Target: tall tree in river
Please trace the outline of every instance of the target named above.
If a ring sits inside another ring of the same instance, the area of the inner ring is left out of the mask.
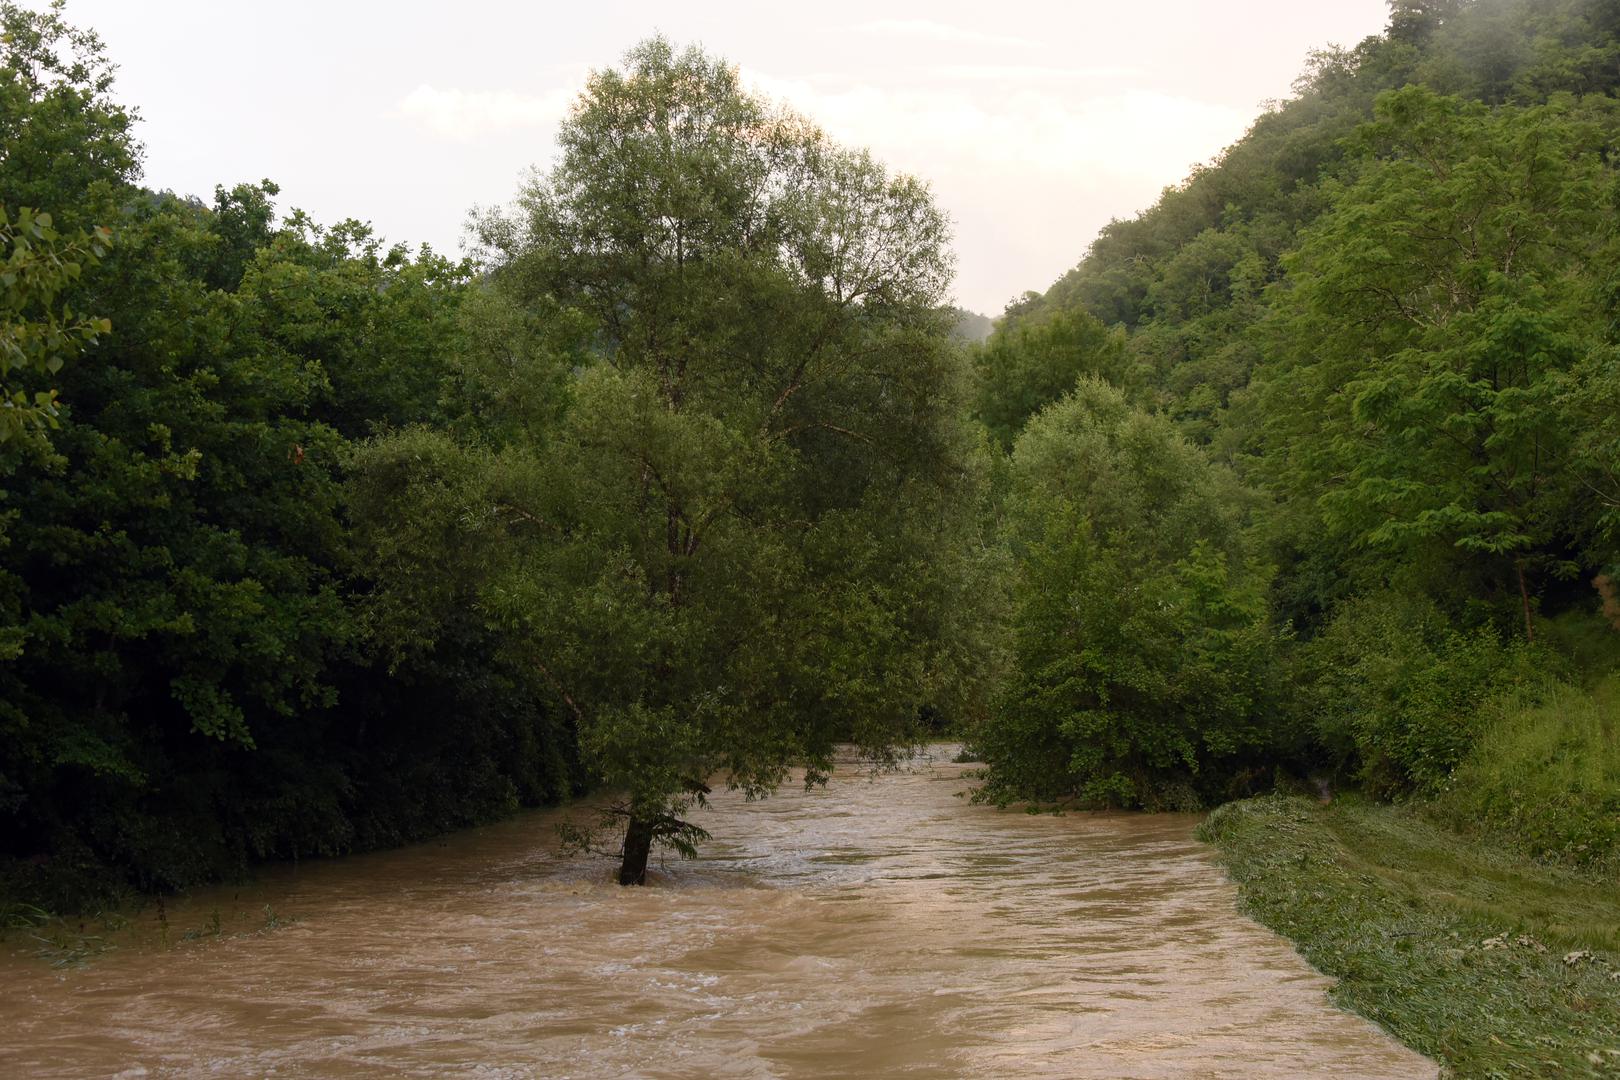
[[[811,123],[745,93],[732,66],[654,38],[629,53],[625,68],[595,73],[561,133],[561,163],[522,192],[517,211],[478,221],[492,261],[490,311],[551,336],[522,359],[533,389],[470,407],[484,433],[475,444],[416,430],[377,442],[359,459],[358,503],[382,581],[396,583],[407,634],[420,631],[420,593],[458,577],[546,679],[576,722],[584,755],[606,784],[624,793],[621,883],[641,884],[655,842],[688,852],[701,831],[682,818],[716,776],[754,796],[771,791],[796,763],[823,777],[839,740],[882,754],[907,741],[923,708],[948,709],[972,691],[974,623],[992,554],[978,540],[976,443],[963,421],[967,378],[941,302],[950,274],[946,221],[923,184],[831,143]],[[521,398],[551,420],[503,425],[495,414]]]

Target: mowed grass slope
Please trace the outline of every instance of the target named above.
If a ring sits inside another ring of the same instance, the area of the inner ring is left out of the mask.
[[[1239,886],[1245,912],[1293,940],[1309,962],[1339,981],[1333,995],[1340,1004],[1374,1020],[1458,1077],[1620,1077],[1620,878],[1609,868],[1574,869],[1549,865],[1501,843],[1459,836],[1416,809],[1342,799],[1325,806],[1304,798],[1273,797],[1228,804],[1214,813],[1202,828]]]

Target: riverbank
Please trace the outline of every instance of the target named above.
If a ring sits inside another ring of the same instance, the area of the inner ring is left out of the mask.
[[[1367,1017],[1460,1077],[1620,1077],[1620,882],[1611,870],[1582,872],[1553,868],[1489,843],[1461,838],[1410,809],[1343,799],[1324,805],[1302,798],[1269,797],[1224,805],[1200,828],[1200,837],[1214,845],[1240,891],[1243,912],[1294,941],[1307,960],[1338,983],[1331,994],[1337,1003]]]

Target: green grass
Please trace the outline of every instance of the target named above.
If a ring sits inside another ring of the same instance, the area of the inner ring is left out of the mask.
[[[1588,689],[1556,683],[1540,702],[1528,704],[1507,701],[1495,703],[1481,736],[1432,808],[1433,815],[1454,829],[1504,838],[1537,858],[1579,865],[1620,865],[1620,676],[1610,675]]]
[[[1620,1077],[1620,878],[1609,870],[1553,868],[1505,845],[1459,836],[1417,810],[1343,799],[1326,806],[1304,798],[1273,797],[1228,804],[1211,815],[1200,834],[1215,846],[1240,890],[1244,911],[1294,941],[1308,961],[1338,982],[1332,994],[1340,1004],[1375,1021],[1458,1077]]]

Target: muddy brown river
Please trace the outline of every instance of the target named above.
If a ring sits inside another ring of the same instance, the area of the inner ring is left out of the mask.
[[[126,929],[99,935],[117,946],[59,968],[66,955],[13,931],[0,956],[0,1077],[944,1078],[949,1077],[1434,1077],[1434,1066],[1326,1000],[1326,983],[1279,938],[1236,914],[1234,890],[1193,835],[1192,816],[1097,815],[1033,816],[966,804],[963,768],[938,748],[900,773],[872,777],[846,765],[825,791],[788,790],[760,803],[722,794],[699,820],[715,835],[701,862],[667,865],[651,888],[619,889],[606,861],[560,858],[554,826],[568,811],[541,812],[418,847],[272,871],[252,887],[208,892],[143,913]]]

